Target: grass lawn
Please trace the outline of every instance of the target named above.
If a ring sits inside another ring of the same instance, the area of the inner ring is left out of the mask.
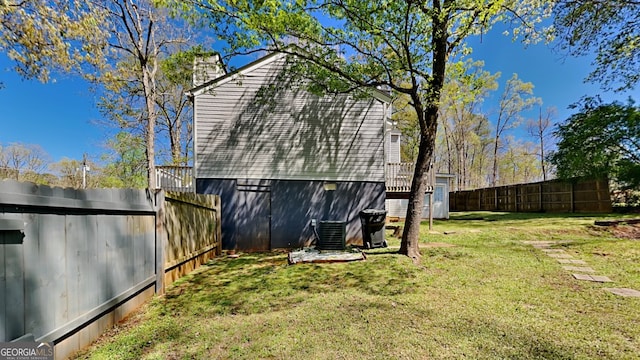
[[[622,287],[640,290],[640,240],[618,239],[607,230],[593,226],[593,220],[623,216],[547,214],[455,213],[449,221],[435,221],[432,235],[424,222],[421,242],[452,245],[422,248],[422,264],[418,266],[387,248],[369,251],[366,262],[287,265],[287,253],[243,254],[237,259],[219,258],[179,281],[167,290],[166,296],[155,298],[128,320],[106,334],[94,346],[76,355],[81,359],[456,359],[640,359],[640,298],[624,298],[602,290],[608,287]],[[553,246],[587,262],[600,275],[609,276],[615,283],[604,284],[576,280],[556,261],[537,248],[521,243],[528,240],[572,241]],[[398,239],[390,239],[390,246],[399,246]]]

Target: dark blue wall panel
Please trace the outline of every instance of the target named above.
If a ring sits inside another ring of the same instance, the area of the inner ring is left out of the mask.
[[[238,200],[236,180],[222,179],[197,179],[196,184],[196,193],[205,194],[216,194],[220,196],[222,216],[221,222],[222,228],[222,245],[223,249],[227,250],[236,248],[236,223],[235,221],[236,207]]]
[[[270,185],[270,248],[295,248],[308,245],[314,238],[311,222],[313,218],[319,222],[323,220],[342,221],[347,222],[347,244],[362,244],[362,235],[359,214],[365,208],[384,209],[385,193],[385,185],[381,182],[332,182],[328,184],[335,184],[335,190],[325,190],[325,181],[271,180]],[[216,194],[221,196],[222,208],[223,249],[251,250],[257,247],[248,239],[243,239],[238,228],[238,224],[246,224],[256,215],[241,209],[252,208],[244,203],[247,199],[239,193],[236,180],[212,179],[197,179],[197,193]]]

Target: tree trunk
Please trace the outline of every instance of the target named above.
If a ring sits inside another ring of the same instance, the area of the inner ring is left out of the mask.
[[[172,165],[182,165],[182,158],[181,135],[182,125],[179,119],[176,119],[175,123],[169,127],[170,145],[171,154],[172,160]]]
[[[491,184],[492,188],[497,186],[498,166],[498,155],[499,137],[496,135],[493,152],[493,162],[492,173]]]
[[[409,257],[415,262],[419,262],[421,255],[419,249],[420,225],[422,218],[422,213],[427,185],[429,170],[433,154],[435,135],[435,127],[433,127],[433,136],[421,136],[418,156],[416,162],[411,191],[409,198],[404,231],[401,244],[400,253]]]
[[[420,125],[420,144],[409,199],[404,231],[399,253],[409,257],[417,264],[420,260],[421,256],[419,248],[420,224],[422,217],[422,211],[430,166],[433,158],[436,136],[441,91],[444,84],[448,52],[448,16],[443,16],[439,2],[434,2],[434,9],[438,9],[431,15],[433,20],[432,33],[433,56],[432,71],[432,77],[428,80],[424,101],[417,87],[411,95],[411,99]],[[418,83],[414,77],[413,84]]]
[[[144,63],[142,65],[143,84],[147,109],[148,120],[146,125],[146,152],[147,164],[148,186],[149,190],[154,190],[157,188],[155,166],[155,131],[157,119],[157,114],[155,108],[155,98],[156,94],[155,87],[155,82],[153,78],[153,73],[149,72]]]

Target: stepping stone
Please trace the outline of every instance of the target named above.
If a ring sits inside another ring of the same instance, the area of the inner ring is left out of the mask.
[[[584,274],[574,274],[576,273],[572,274],[576,279],[581,280],[597,282],[612,282],[612,280],[605,276],[592,275]]]
[[[561,259],[572,259],[573,257],[572,255],[564,253],[547,253],[548,256],[552,258]]]
[[[524,244],[531,245],[536,248],[547,248],[551,246],[552,245],[556,244],[555,242],[551,241],[523,241]]]
[[[563,269],[569,271],[583,272],[594,273],[595,271],[595,270],[589,267],[585,267],[569,266],[563,266]]]
[[[575,264],[584,265],[588,264],[586,262],[582,260],[572,259],[557,259],[558,262],[562,264]]]
[[[550,249],[544,248],[540,250],[546,253],[566,253],[566,251],[561,249]]]
[[[541,244],[539,245],[533,245],[534,248],[539,249],[546,249],[553,245],[554,244],[544,245],[546,244]]]
[[[625,297],[640,297],[640,291],[632,289],[626,288],[605,288],[604,290],[608,291],[616,295],[622,296]]]

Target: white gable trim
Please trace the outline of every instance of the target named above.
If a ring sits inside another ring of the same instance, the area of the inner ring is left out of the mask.
[[[282,58],[286,54],[280,53],[272,53],[253,62],[248,64],[233,72],[219,77],[187,91],[187,95],[192,96],[197,96],[210,91],[215,88],[231,81],[237,80],[240,76],[246,75],[259,68]]]
[[[235,71],[224,75],[218,78],[209,81],[199,86],[185,92],[189,96],[197,96],[209,92],[213,89],[224,84],[242,77],[261,67],[269,64],[272,62],[279,60],[288,55],[289,54],[274,52],[246,65]],[[370,89],[372,97],[384,103],[392,103],[392,97],[381,90],[375,89]]]

